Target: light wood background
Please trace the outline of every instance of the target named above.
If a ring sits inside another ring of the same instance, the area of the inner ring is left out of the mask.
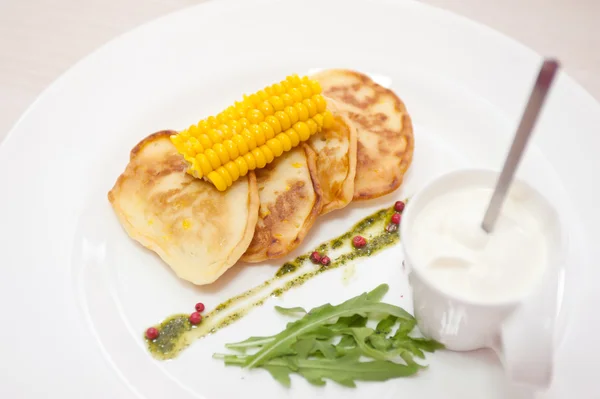
[[[0,141],[4,138],[14,123],[45,87],[78,60],[114,37],[158,16],[208,0],[0,0]],[[541,53],[558,57],[566,71],[588,90],[596,99],[600,100],[600,0],[421,0],[427,3],[447,9],[490,26],[518,40]]]

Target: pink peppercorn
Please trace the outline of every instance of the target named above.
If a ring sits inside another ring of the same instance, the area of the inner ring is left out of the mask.
[[[365,246],[367,242],[365,238],[359,235],[356,235],[352,240],[353,246],[356,248],[361,248]]]
[[[394,213],[391,219],[391,223],[396,224],[396,225],[400,224],[401,218],[401,214],[399,213]]]
[[[149,327],[146,332],[146,336],[149,340],[153,340],[159,337],[159,331],[154,327]]]
[[[396,201],[394,205],[394,209],[398,212],[402,212],[403,211],[405,207],[405,203],[402,201]]]
[[[331,261],[329,257],[328,256],[324,256],[320,259],[320,263],[325,266],[327,266],[329,265]]]
[[[200,323],[202,321],[202,317],[199,312],[194,312],[189,316],[189,320],[192,325],[196,325]]]
[[[311,262],[315,264],[319,264],[321,261],[322,257],[320,253],[315,251],[311,253],[310,258]]]
[[[197,303],[195,306],[195,308],[197,312],[201,312],[205,310],[205,305],[202,303]]]

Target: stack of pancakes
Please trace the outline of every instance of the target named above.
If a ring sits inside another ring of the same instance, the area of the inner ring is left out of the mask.
[[[239,260],[253,262],[279,258],[289,253],[301,243],[318,216],[346,206],[352,201],[371,199],[390,193],[399,187],[412,159],[414,141],[411,120],[402,101],[391,91],[378,85],[365,75],[350,70],[327,70],[312,76],[320,82],[335,120],[333,126],[313,136],[306,142],[277,158],[264,168],[250,173],[224,192],[217,191],[212,184],[194,178],[186,173],[187,164],[172,144],[169,138],[173,131],[164,131],[153,134],[143,140],[132,150],[129,163],[108,196],[121,223],[131,237],[159,255],[181,278],[198,285],[212,283]]]

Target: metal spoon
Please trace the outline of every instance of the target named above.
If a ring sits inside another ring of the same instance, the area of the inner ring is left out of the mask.
[[[492,231],[500,211],[508,190],[513,180],[515,172],[520,162],[522,156],[548,92],[559,67],[559,61],[552,59],[545,59],[537,78],[513,141],[489,204],[483,219],[482,226],[483,230],[488,233]]]

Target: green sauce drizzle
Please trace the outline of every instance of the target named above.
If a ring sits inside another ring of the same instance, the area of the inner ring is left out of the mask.
[[[324,272],[343,266],[356,259],[370,256],[398,242],[400,238],[398,232],[388,232],[385,228],[388,224],[394,212],[393,208],[387,208],[378,211],[360,221],[345,233],[331,240],[320,245],[316,250],[321,253],[326,253],[331,259],[331,263],[327,266],[321,266],[313,265],[309,259],[310,253],[304,254],[291,261],[284,263],[279,269],[274,276],[263,283],[225,301],[217,306],[210,312],[204,316],[202,322],[198,325],[193,325],[189,322],[187,314],[177,314],[169,317],[156,327],[160,332],[159,337],[152,341],[145,338],[149,350],[155,358],[163,360],[174,358],[194,341],[216,332],[245,316],[253,307],[260,306],[271,296],[278,297],[294,287],[299,287],[312,278]],[[352,246],[351,241],[355,235],[362,235],[367,237],[367,244],[363,248],[357,249]],[[269,289],[272,284],[284,278],[290,278],[282,286],[273,289]],[[249,304],[231,311],[232,307],[254,297]],[[290,277],[294,272],[299,275]],[[330,250],[336,253],[330,254]]]

